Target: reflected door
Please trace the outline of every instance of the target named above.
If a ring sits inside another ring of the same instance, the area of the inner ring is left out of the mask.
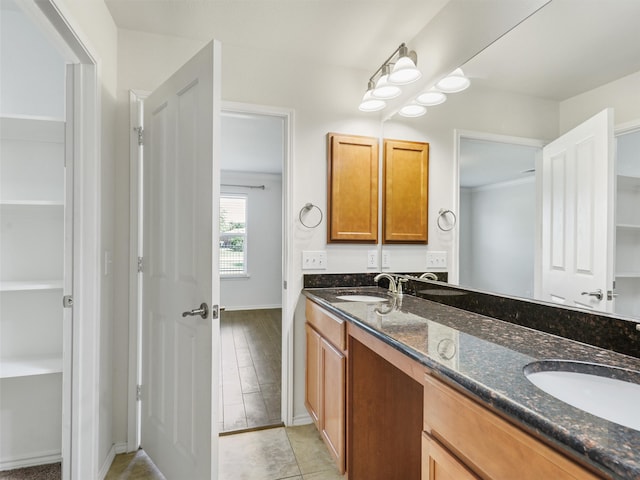
[[[541,228],[542,250],[541,295],[537,298],[565,305],[610,312],[614,310],[608,294],[613,288],[613,231],[614,192],[613,109],[606,109],[543,148],[542,175],[542,223]]]

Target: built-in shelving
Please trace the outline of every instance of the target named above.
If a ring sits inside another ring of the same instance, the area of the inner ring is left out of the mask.
[[[616,209],[616,257],[615,290],[618,295],[616,299],[615,308],[616,313],[635,317],[640,316],[640,207],[640,179],[638,175],[638,152],[627,148],[618,150],[617,167],[620,174],[617,178]]]
[[[38,375],[58,373],[62,373],[62,354],[56,355],[39,355],[20,357],[7,358],[0,360],[0,379]]]
[[[63,350],[63,309],[65,214],[65,128],[64,121],[38,118],[0,118],[0,259],[0,402],[3,412],[3,436],[12,440],[0,443],[0,471],[19,462],[21,466],[42,463],[42,452],[47,452],[46,458],[59,457],[61,450]]]

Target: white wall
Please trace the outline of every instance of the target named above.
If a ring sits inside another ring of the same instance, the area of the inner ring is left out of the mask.
[[[221,276],[220,293],[221,304],[228,310],[236,310],[270,308],[280,308],[282,304],[282,175],[222,171],[221,176],[221,184],[248,185],[265,185],[265,190],[222,186],[220,194],[231,193],[245,194],[248,198],[247,205],[247,264],[249,277],[227,278]]]
[[[573,128],[602,110],[609,107],[614,108],[614,124],[617,125],[640,120],[640,72],[636,72],[605,85],[571,98],[560,103],[559,113],[560,125],[559,135]]]
[[[535,177],[531,176],[525,179],[494,184],[470,189],[466,189],[470,194],[465,210],[461,206],[460,217],[470,219],[467,229],[461,231],[461,247],[466,244],[468,251],[461,258],[460,284],[483,290],[522,297],[531,298],[533,294],[536,205]],[[468,262],[463,269],[463,261]]]
[[[3,2],[0,14],[0,56],[2,63],[0,70],[0,115],[25,115],[65,119],[65,63],[64,59],[50,41],[21,10],[9,3]]]

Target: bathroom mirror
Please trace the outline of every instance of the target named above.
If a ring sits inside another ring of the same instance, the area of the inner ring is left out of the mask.
[[[477,188],[473,181],[471,158],[480,159],[481,173],[488,173],[489,160],[506,154],[514,165],[515,152],[503,152],[499,147],[519,146],[527,158],[513,170],[514,176],[493,182],[513,182],[513,189],[519,196],[525,189],[535,196],[535,163],[540,147],[606,107],[614,107],[615,126],[626,125],[627,129],[619,129],[618,152],[625,151],[624,168],[632,172],[640,170],[640,136],[634,129],[640,130],[640,33],[636,23],[640,15],[640,2],[632,0],[554,0],[462,66],[473,83],[468,90],[448,96],[447,103],[428,108],[426,116],[416,119],[403,119],[396,116],[384,123],[384,137],[430,142],[429,250],[452,252],[447,262],[451,282],[488,291],[522,297],[532,297],[534,290],[531,266],[527,283],[517,291],[510,290],[512,282],[492,281],[513,278],[513,273],[500,269],[501,263],[511,263],[505,251],[486,248],[473,256],[486,260],[483,269],[486,278],[480,283],[465,272],[465,257],[473,246],[462,234],[472,220],[464,211],[465,193],[459,196],[459,187]],[[632,294],[640,299],[640,275],[616,278],[617,303],[621,304]],[[450,208],[458,214],[458,224],[452,233],[438,230],[435,216],[440,208]],[[496,238],[509,238],[515,228],[514,219],[503,217],[489,234]],[[519,198],[502,196],[501,204],[510,207],[512,218],[524,214],[524,207],[517,206]],[[616,233],[618,237],[627,236],[625,249],[640,248],[640,234]],[[524,234],[531,242],[519,249],[538,262],[531,230]],[[640,317],[640,300],[616,313],[625,316]],[[415,264],[424,265],[425,248],[412,252]],[[397,252],[385,245],[381,248],[390,254],[392,268],[403,268],[394,262]],[[472,204],[486,216],[491,213],[478,201]],[[619,97],[623,91],[636,92],[627,99]],[[406,263],[410,254],[406,248],[400,261]],[[462,171],[458,177],[457,159],[460,153]],[[458,153],[454,133],[458,134],[461,149]],[[504,164],[497,170],[505,174]],[[516,249],[513,259],[521,257]]]

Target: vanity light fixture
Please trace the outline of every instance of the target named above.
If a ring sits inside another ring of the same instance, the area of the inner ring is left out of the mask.
[[[382,110],[386,105],[385,100],[394,98],[400,95],[402,90],[397,85],[405,85],[413,82],[417,80],[421,77],[421,72],[416,68],[417,58],[417,54],[413,51],[409,51],[405,43],[402,43],[383,63],[374,73],[369,79],[367,91],[364,96],[358,109],[365,112],[372,112]]]
[[[447,93],[455,93],[460,92],[464,90],[470,86],[470,80],[464,74],[461,68],[458,68],[441,80],[436,84],[436,87],[439,91]]]
[[[437,90],[432,88],[416,97],[416,103],[425,106],[433,106],[441,104],[445,102],[447,98],[446,94]]]
[[[365,112],[373,112],[381,110],[386,107],[386,101],[373,97],[372,93],[375,87],[374,82],[370,79],[368,86],[367,92],[365,93],[361,102],[359,106],[359,110]]]
[[[398,85],[403,85],[411,83],[419,79],[422,75],[420,71],[417,67],[417,54],[413,51],[409,51],[404,43],[399,46],[397,53],[399,57],[394,66],[389,77],[389,82]]]
[[[425,106],[414,103],[409,104],[405,105],[398,111],[399,115],[412,118],[415,117],[419,117],[426,114],[427,110]]]
[[[390,67],[388,64],[384,64],[382,70],[382,74],[376,83],[374,90],[372,92],[373,97],[381,99],[390,99],[395,98],[400,95],[402,90],[396,85],[390,83],[389,78]]]

